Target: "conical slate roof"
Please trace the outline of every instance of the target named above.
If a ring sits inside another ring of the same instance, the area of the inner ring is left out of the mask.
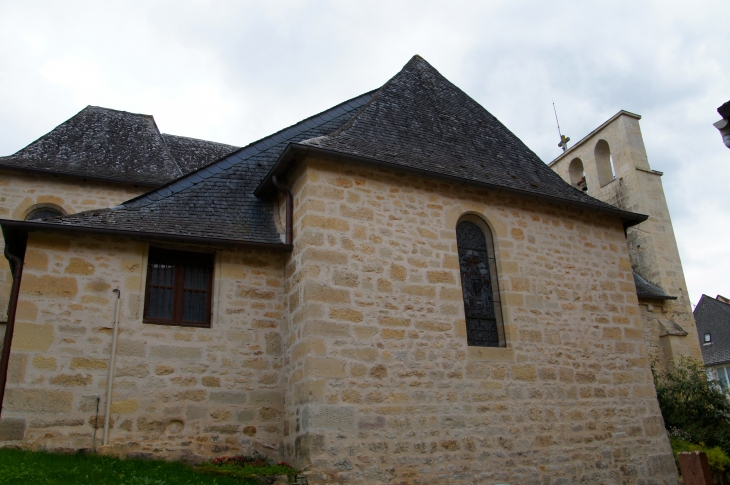
[[[161,134],[152,116],[93,106],[88,106],[74,116],[34,142],[12,155],[0,158],[0,167],[10,168],[43,173],[60,174],[110,181],[131,183],[148,186],[158,186],[177,178],[234,151],[237,147],[206,141]]]
[[[615,207],[597,200],[567,184],[515,135],[483,107],[444,77],[420,56],[414,56],[400,72],[379,89],[366,105],[347,123],[331,134],[303,141],[302,145],[384,162],[394,165],[470,181],[494,187],[502,187],[616,211]]]

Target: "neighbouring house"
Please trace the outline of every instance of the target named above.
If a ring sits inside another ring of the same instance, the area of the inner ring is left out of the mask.
[[[684,315],[683,279],[665,274],[665,262],[642,258],[646,250],[659,257],[669,239],[646,238],[643,233],[667,228],[658,203],[626,204],[598,190],[591,157],[583,158],[588,191],[570,185],[560,157],[549,167],[499,121],[417,55],[383,87],[347,101],[114,206],[38,220],[0,220],[16,277],[10,361],[0,426],[2,443],[32,448],[91,448],[107,403],[108,377],[113,370],[109,439],[100,451],[122,455],[141,454],[191,459],[256,450],[287,460],[307,471],[309,483],[580,483],[677,484],[676,468],[656,398],[650,369],[652,356],[699,352],[697,342],[686,336],[695,323]],[[631,154],[630,170],[617,173],[629,185],[651,170],[638,171],[637,116],[620,113],[605,126],[629,129],[633,139],[611,138],[616,164]],[[564,154],[577,153],[595,142],[589,137]],[[119,333],[112,359],[113,327],[118,319]],[[662,187],[649,177],[653,197]]]
[[[730,299],[717,295],[716,299],[703,294],[694,311],[694,315],[696,322],[697,335],[701,344],[702,356],[705,365],[712,370],[715,376],[726,390],[730,381]]]

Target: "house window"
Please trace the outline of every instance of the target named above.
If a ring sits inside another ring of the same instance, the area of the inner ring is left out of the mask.
[[[467,332],[467,343],[471,346],[497,347],[506,345],[501,318],[501,310],[495,261],[491,233],[485,224],[470,220],[463,220],[457,224],[457,241]]]
[[[213,262],[213,254],[176,251],[157,248],[150,248],[148,261],[144,316],[144,323],[205,327],[210,327]]]
[[[715,370],[717,377],[723,390],[728,388],[728,382],[730,382],[730,366],[722,366],[720,367],[716,367]]]
[[[709,333],[705,333],[704,336],[704,343],[711,343],[711,334]]]

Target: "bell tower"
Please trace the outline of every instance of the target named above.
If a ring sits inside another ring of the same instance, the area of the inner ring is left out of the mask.
[[[640,313],[647,324],[647,332],[651,333],[651,357],[660,362],[663,367],[668,367],[676,356],[682,355],[702,359],[680,257],[661,180],[663,173],[650,168],[639,124],[640,116],[623,110],[612,117],[550,163],[549,166],[567,182],[595,198],[626,210],[649,215],[648,220],[626,230]]]

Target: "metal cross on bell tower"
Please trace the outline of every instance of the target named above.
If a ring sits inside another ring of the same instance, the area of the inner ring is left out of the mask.
[[[568,143],[570,140],[570,138],[565,136],[561,134],[561,142],[557,145],[563,149],[563,152],[567,151],[568,147]]]
[[[563,152],[566,152],[568,148],[568,143],[570,140],[570,138],[563,135],[562,134],[560,128],[554,101],[553,102],[553,106],[557,125],[561,141],[558,145],[561,149],[562,147]]]

